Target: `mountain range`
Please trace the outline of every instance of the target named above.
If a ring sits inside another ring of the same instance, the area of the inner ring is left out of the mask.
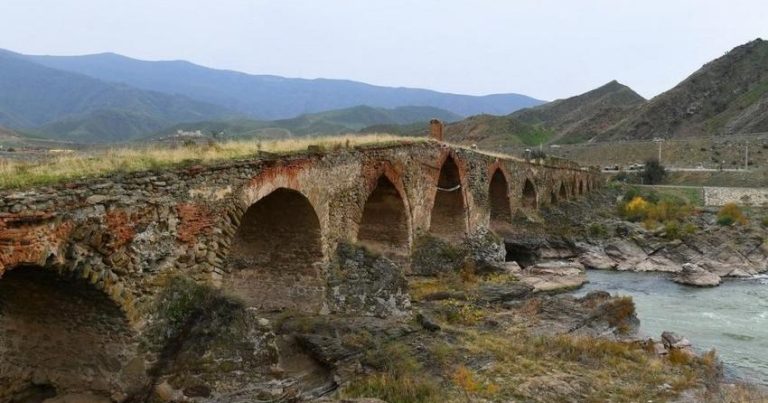
[[[735,48],[723,56],[708,63],[673,88],[649,100],[644,99],[630,88],[614,81],[588,92],[573,97],[519,110],[503,116],[478,115],[446,126],[446,134],[450,140],[490,147],[512,146],[521,144],[534,145],[545,143],[571,143],[625,140],[648,140],[656,138],[676,138],[703,137],[768,132],[768,42],[758,39]]]
[[[507,146],[665,138],[680,138],[768,132],[768,42],[758,39],[740,46],[707,64],[669,90],[648,101],[627,86],[613,81],[586,93],[547,103],[518,94],[501,94],[481,97],[440,93],[428,90],[383,87],[345,80],[311,80],[249,74],[203,67],[184,61],[142,61],[110,53],[84,56],[31,56],[0,50],[0,124],[22,133],[75,142],[116,142],[172,134],[180,130],[223,131],[233,135],[267,136],[306,135],[357,131],[423,134],[427,119],[434,117],[447,121],[446,134],[449,140],[493,148]]]
[[[233,71],[212,69],[183,61],[142,61],[110,53],[81,56],[34,56],[0,50],[0,125],[24,132],[60,139],[83,142],[110,142],[131,140],[183,123],[231,120],[282,120],[339,109],[347,109],[361,105],[379,109],[379,113],[373,115],[384,119],[365,122],[372,124],[410,123],[409,113],[420,113],[418,107],[431,107],[441,117],[452,119],[479,113],[508,113],[523,107],[538,105],[544,101],[517,94],[502,94],[483,96],[456,95],[421,89],[382,87],[353,81],[320,79],[311,80],[247,74]],[[353,124],[348,130],[358,128]]]

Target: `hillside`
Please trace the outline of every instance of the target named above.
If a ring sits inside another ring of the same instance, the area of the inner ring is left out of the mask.
[[[458,122],[446,125],[445,130],[446,139],[453,142],[468,144],[475,144],[482,148],[489,149],[495,149],[501,147],[520,145],[537,145],[547,142],[551,136],[551,132],[522,122],[510,116],[477,115]]]
[[[632,113],[618,125],[608,129],[598,140],[670,138],[679,138],[764,132],[768,131],[768,42],[759,39],[735,48],[723,56],[705,65],[672,89],[659,95]]]
[[[561,143],[570,143],[586,141],[616,124],[632,110],[645,102],[645,99],[630,88],[614,80],[598,88],[576,96],[521,110],[511,114],[512,117],[530,125],[538,126],[553,133],[551,141]]]
[[[633,108],[645,102],[643,98],[628,87],[613,81],[596,89],[580,95],[521,110],[505,116],[478,115],[447,126],[446,134],[450,140],[465,143],[473,143],[486,147],[499,147],[519,145],[536,145],[553,142],[580,142],[591,138],[606,128],[615,124]]]
[[[399,127],[399,125],[417,125],[423,128],[427,127],[427,122],[434,117],[448,122],[459,120],[460,116],[451,112],[432,107],[414,106],[407,106],[390,109],[365,106],[354,107],[312,114],[306,114],[295,118],[270,121],[262,121],[243,119],[199,122],[179,124],[163,130],[152,137],[162,137],[175,134],[178,130],[190,132],[199,131],[205,134],[213,132],[222,132],[231,137],[263,137],[300,136],[324,134],[334,134],[356,132],[367,127],[376,126]]]
[[[156,129],[178,122],[203,120],[231,115],[226,109],[180,96],[136,89],[120,84],[109,83],[81,75],[53,69],[28,61],[12,53],[0,51],[0,125],[44,135],[54,139],[88,142],[107,142],[126,139],[136,135],[148,128]],[[92,115],[98,118],[94,121],[89,120]]]
[[[289,118],[304,114],[347,108],[359,105],[388,108],[403,106],[429,106],[447,110],[463,116],[483,113],[506,114],[521,108],[538,105],[544,102],[521,94],[501,94],[482,96],[474,96],[451,94],[422,89],[385,87],[345,80],[316,79],[312,80],[290,78],[268,75],[253,75],[237,72],[207,68],[184,61],[142,61],[111,53],[80,56],[25,56],[26,60],[57,69],[77,73],[110,82],[122,83],[133,87],[171,94],[181,94],[203,102],[219,105],[256,119],[267,120]]]

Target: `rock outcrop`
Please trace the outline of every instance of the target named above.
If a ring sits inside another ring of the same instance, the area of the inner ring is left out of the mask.
[[[676,283],[701,287],[710,287],[719,285],[721,282],[721,277],[706,270],[697,265],[689,263],[682,264],[682,271],[677,274],[673,279]]]

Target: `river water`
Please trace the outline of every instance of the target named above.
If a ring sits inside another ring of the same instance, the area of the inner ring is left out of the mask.
[[[581,295],[593,290],[604,290],[613,294],[628,295],[633,297],[641,324],[641,333],[659,340],[662,331],[667,330],[683,335],[691,341],[696,349],[702,351],[715,348],[725,364],[725,372],[727,377],[768,386],[768,275],[742,280],[727,280],[716,288],[699,288],[679,285],[669,280],[665,274],[602,271],[590,270],[588,274],[589,282],[574,294]]]

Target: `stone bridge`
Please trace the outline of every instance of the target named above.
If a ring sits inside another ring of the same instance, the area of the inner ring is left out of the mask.
[[[133,363],[128,352],[150,319],[156,297],[170,278],[181,275],[232,293],[260,312],[291,310],[315,313],[335,312],[371,314],[365,306],[388,304],[389,312],[408,307],[407,286],[382,296],[379,274],[363,268],[338,270],[339,245],[359,245],[388,258],[379,268],[422,274],[410,259],[424,236],[450,243],[461,243],[513,225],[515,215],[534,215],[536,209],[584,194],[599,185],[599,173],[560,159],[526,161],[428,141],[377,147],[373,146],[329,151],[313,150],[301,154],[277,157],[265,155],[252,159],[155,171],[113,174],[106,177],[20,191],[0,191],[0,358],[0,401],[23,384],[52,385],[58,390],[78,390],[85,382],[90,390],[110,391],[115,401]]]

